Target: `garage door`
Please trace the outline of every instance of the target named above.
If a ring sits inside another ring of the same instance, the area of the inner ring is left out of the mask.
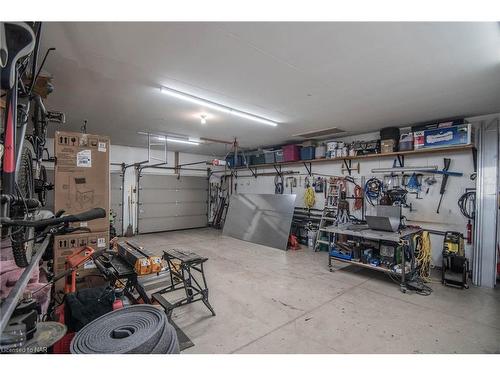
[[[178,180],[176,176],[156,175],[145,175],[141,176],[139,180],[138,213],[138,233],[147,233],[201,227],[207,226],[207,199],[208,181],[206,177],[182,176]]]
[[[122,180],[121,173],[111,173],[110,178],[111,194],[110,207],[114,214],[116,214],[114,225],[118,236],[122,235],[123,228],[122,209]]]

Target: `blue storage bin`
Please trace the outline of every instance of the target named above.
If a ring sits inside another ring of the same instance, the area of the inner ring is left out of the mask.
[[[302,160],[310,160],[315,159],[315,147],[313,146],[309,146],[307,147],[302,147],[300,150],[301,161]]]
[[[247,164],[244,163],[243,157],[241,155],[237,155],[236,160],[236,164],[234,163],[235,161],[234,155],[231,154],[226,157],[226,161],[228,165],[230,168],[239,167],[240,167]]]

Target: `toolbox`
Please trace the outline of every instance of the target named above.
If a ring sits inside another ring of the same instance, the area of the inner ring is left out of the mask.
[[[308,146],[306,147],[302,147],[300,150],[300,159],[303,160],[310,160],[315,159],[315,147],[313,146]]]
[[[290,144],[282,147],[283,153],[283,161],[285,162],[298,161],[300,160],[300,146],[295,144]]]
[[[434,129],[424,130],[424,148],[441,147],[445,147],[459,145],[470,145],[473,141],[473,130],[471,124],[465,124],[448,127],[441,127]]]
[[[347,260],[352,260],[352,254],[347,254],[340,251],[337,248],[333,247],[332,247],[330,251],[330,256],[336,258]]]

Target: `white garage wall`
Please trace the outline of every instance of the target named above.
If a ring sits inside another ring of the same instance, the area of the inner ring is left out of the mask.
[[[443,231],[449,230],[463,232],[465,237],[467,220],[461,215],[457,202],[460,195],[464,193],[466,188],[475,188],[475,182],[470,180],[470,176],[473,171],[472,151],[457,153],[434,154],[414,156],[406,155],[405,160],[405,166],[427,166],[436,165],[442,170],[444,157],[452,158],[450,171],[462,172],[465,176],[461,177],[450,176],[439,214],[436,213],[442,176],[435,175],[437,183],[430,187],[429,193],[425,194],[426,187],[425,183],[420,195],[423,199],[416,199],[415,195],[408,194],[408,203],[412,203],[413,210],[403,209],[403,214],[409,219],[408,223],[419,225],[427,229]],[[237,178],[237,192],[242,193],[274,193],[274,176],[263,176],[256,178]],[[355,171],[351,174],[359,184],[361,175],[366,178],[375,177],[382,179],[384,174],[371,174],[372,168],[389,168],[393,166],[394,157],[384,157],[384,158],[352,160],[353,166],[360,162],[360,174]],[[300,172],[300,176],[294,175],[301,184],[292,193],[297,194],[296,207],[304,206],[303,200],[304,192],[304,178],[307,172],[303,165],[282,166],[283,171],[291,170]],[[341,161],[312,164],[313,173],[342,176]],[[440,266],[443,237],[436,235],[431,235],[433,264]],[[353,139],[366,140],[379,139],[379,132],[350,137],[339,139],[350,143]],[[317,193],[315,208],[323,210],[324,202],[324,193]],[[267,172],[273,172],[274,168],[258,169],[258,173]],[[471,258],[472,246],[466,246],[466,255]],[[355,216],[360,217],[361,213],[352,210],[351,202],[351,211]],[[239,175],[249,175],[250,171],[240,171]],[[367,213],[374,209],[367,203]],[[348,184],[349,196],[352,191],[352,184]],[[290,193],[290,189],[285,187],[285,193]]]

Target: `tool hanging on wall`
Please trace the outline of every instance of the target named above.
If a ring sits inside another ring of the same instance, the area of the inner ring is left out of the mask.
[[[443,174],[440,190],[440,197],[436,212],[437,213],[439,214],[439,212],[443,197],[446,190],[446,186],[448,179],[449,175],[447,174]],[[450,167],[451,163],[451,159],[447,158],[444,158],[444,166],[443,171],[448,171]]]
[[[322,193],[324,188],[324,179],[320,177],[317,177],[315,181],[314,181],[312,186],[313,186],[316,193]]]
[[[365,187],[365,195],[369,203],[373,206],[375,206],[375,204],[381,195],[383,191],[383,185],[382,181],[376,178],[371,178],[366,182]]]
[[[286,177],[285,182],[285,187],[290,188],[290,194],[293,194],[293,188],[296,187],[297,187],[297,181],[296,177]]]
[[[304,203],[306,208],[310,209],[314,206],[316,199],[316,194],[314,190],[311,186],[308,186],[305,191],[304,194]]]
[[[469,190],[464,193],[458,200],[458,205],[463,216],[469,220],[466,226],[467,239],[466,237],[467,244],[472,244],[472,230],[473,226],[472,223],[475,217],[475,204],[476,194],[475,190]]]

